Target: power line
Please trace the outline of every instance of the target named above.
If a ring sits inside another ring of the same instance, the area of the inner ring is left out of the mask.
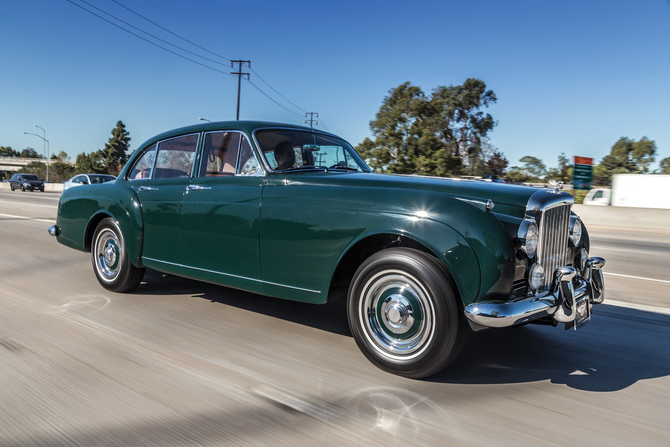
[[[227,61],[231,61],[230,59],[213,52],[190,41],[167,29],[145,17],[135,11],[115,0],[111,0],[115,3],[150,23],[163,30],[184,41],[198,48],[211,54],[221,58]]]
[[[65,0],[85,11],[114,26],[144,41],[159,48],[172,54],[201,66],[220,73],[230,76],[233,76],[229,73],[212,67],[194,60],[168,49],[130,31],[115,23],[110,21],[99,15],[87,9],[80,5],[75,3],[71,0]]]
[[[239,108],[241,81],[241,76],[245,75],[248,77],[250,73],[241,73],[241,62],[246,63],[250,61],[233,61],[223,56],[198,45],[188,40],[152,21],[126,6],[115,0],[112,1],[127,10],[141,18],[176,37],[200,49],[223,59],[231,62],[231,67],[233,63],[239,63],[239,69],[237,73],[232,73],[226,72],[199,62],[162,46],[135,33],[113,22],[78,4],[71,0],[66,0],[70,3],[104,21],[146,42],[181,58],[201,66],[225,75],[238,77],[238,96],[237,119],[239,119]],[[222,63],[202,56],[166,41],[131,24],[91,4],[84,0],[79,1],[126,25],[157,40],[187,53],[216,64],[223,65]],[[265,92],[259,87],[247,78],[248,82],[261,93],[288,113],[304,122],[303,116],[281,104]],[[297,109],[305,113],[305,116],[309,113],[289,100],[273,87],[254,70],[249,65],[249,69],[263,82],[279,96]]]
[[[213,63],[220,65],[228,65],[205,57],[181,47],[173,44],[156,36],[141,29],[129,23],[124,21],[113,15],[89,3],[85,0],[80,0],[81,2],[122,23],[146,35],[150,36],[159,41],[190,54]]]
[[[285,97],[275,89],[257,73],[257,72],[250,68],[251,71],[262,81],[276,93],[280,96],[285,100],[298,109],[305,113],[309,113],[303,109],[293,103]]]
[[[252,82],[252,81],[248,80],[249,83],[261,93],[280,107],[293,116],[302,121],[304,117],[300,115],[281,104],[271,97]]]

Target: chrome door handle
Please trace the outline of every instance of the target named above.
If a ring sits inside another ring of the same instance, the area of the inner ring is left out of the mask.
[[[155,191],[159,190],[159,188],[146,186],[140,186],[138,189],[138,191]]]
[[[186,188],[188,192],[188,190],[209,190],[212,188],[210,187],[205,187],[197,185],[188,185]]]

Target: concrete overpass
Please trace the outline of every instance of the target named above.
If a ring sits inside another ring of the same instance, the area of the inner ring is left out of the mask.
[[[36,158],[30,158],[8,157],[0,157],[0,170],[9,171],[14,171],[19,170],[28,164],[32,162],[46,162],[46,159]],[[64,163],[73,165],[75,162],[69,161]],[[53,163],[54,160],[50,160],[50,164]]]

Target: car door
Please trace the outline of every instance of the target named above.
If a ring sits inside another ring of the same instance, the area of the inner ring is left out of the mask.
[[[256,158],[245,134],[238,131],[205,132],[198,169],[190,182],[182,201],[180,231],[180,258],[183,266],[191,270],[194,276],[200,279],[252,291],[261,292],[259,257],[259,225],[261,197],[264,185],[264,179]]]
[[[166,264],[179,264],[179,227],[182,198],[190,181],[199,135],[195,133],[164,140],[148,148],[133,167],[129,176],[131,187],[136,193],[141,205],[143,221],[143,239],[142,258],[149,266],[152,262]]]

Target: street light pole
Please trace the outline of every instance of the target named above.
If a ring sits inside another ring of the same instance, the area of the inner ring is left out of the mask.
[[[48,147],[47,145],[46,152],[46,161],[47,167],[46,180],[48,183],[49,179],[49,165],[50,163]],[[35,127],[39,128],[44,131],[43,132],[43,140],[44,140],[43,144],[48,143],[46,139],[46,133],[45,129],[40,126],[36,125]],[[44,147],[43,150],[44,152]]]
[[[47,140],[43,137],[37,134],[32,133],[24,132],[24,134],[36,136],[41,139],[46,143],[47,147],[47,154],[49,150],[49,141]],[[47,183],[48,181],[49,165],[47,159]]]

